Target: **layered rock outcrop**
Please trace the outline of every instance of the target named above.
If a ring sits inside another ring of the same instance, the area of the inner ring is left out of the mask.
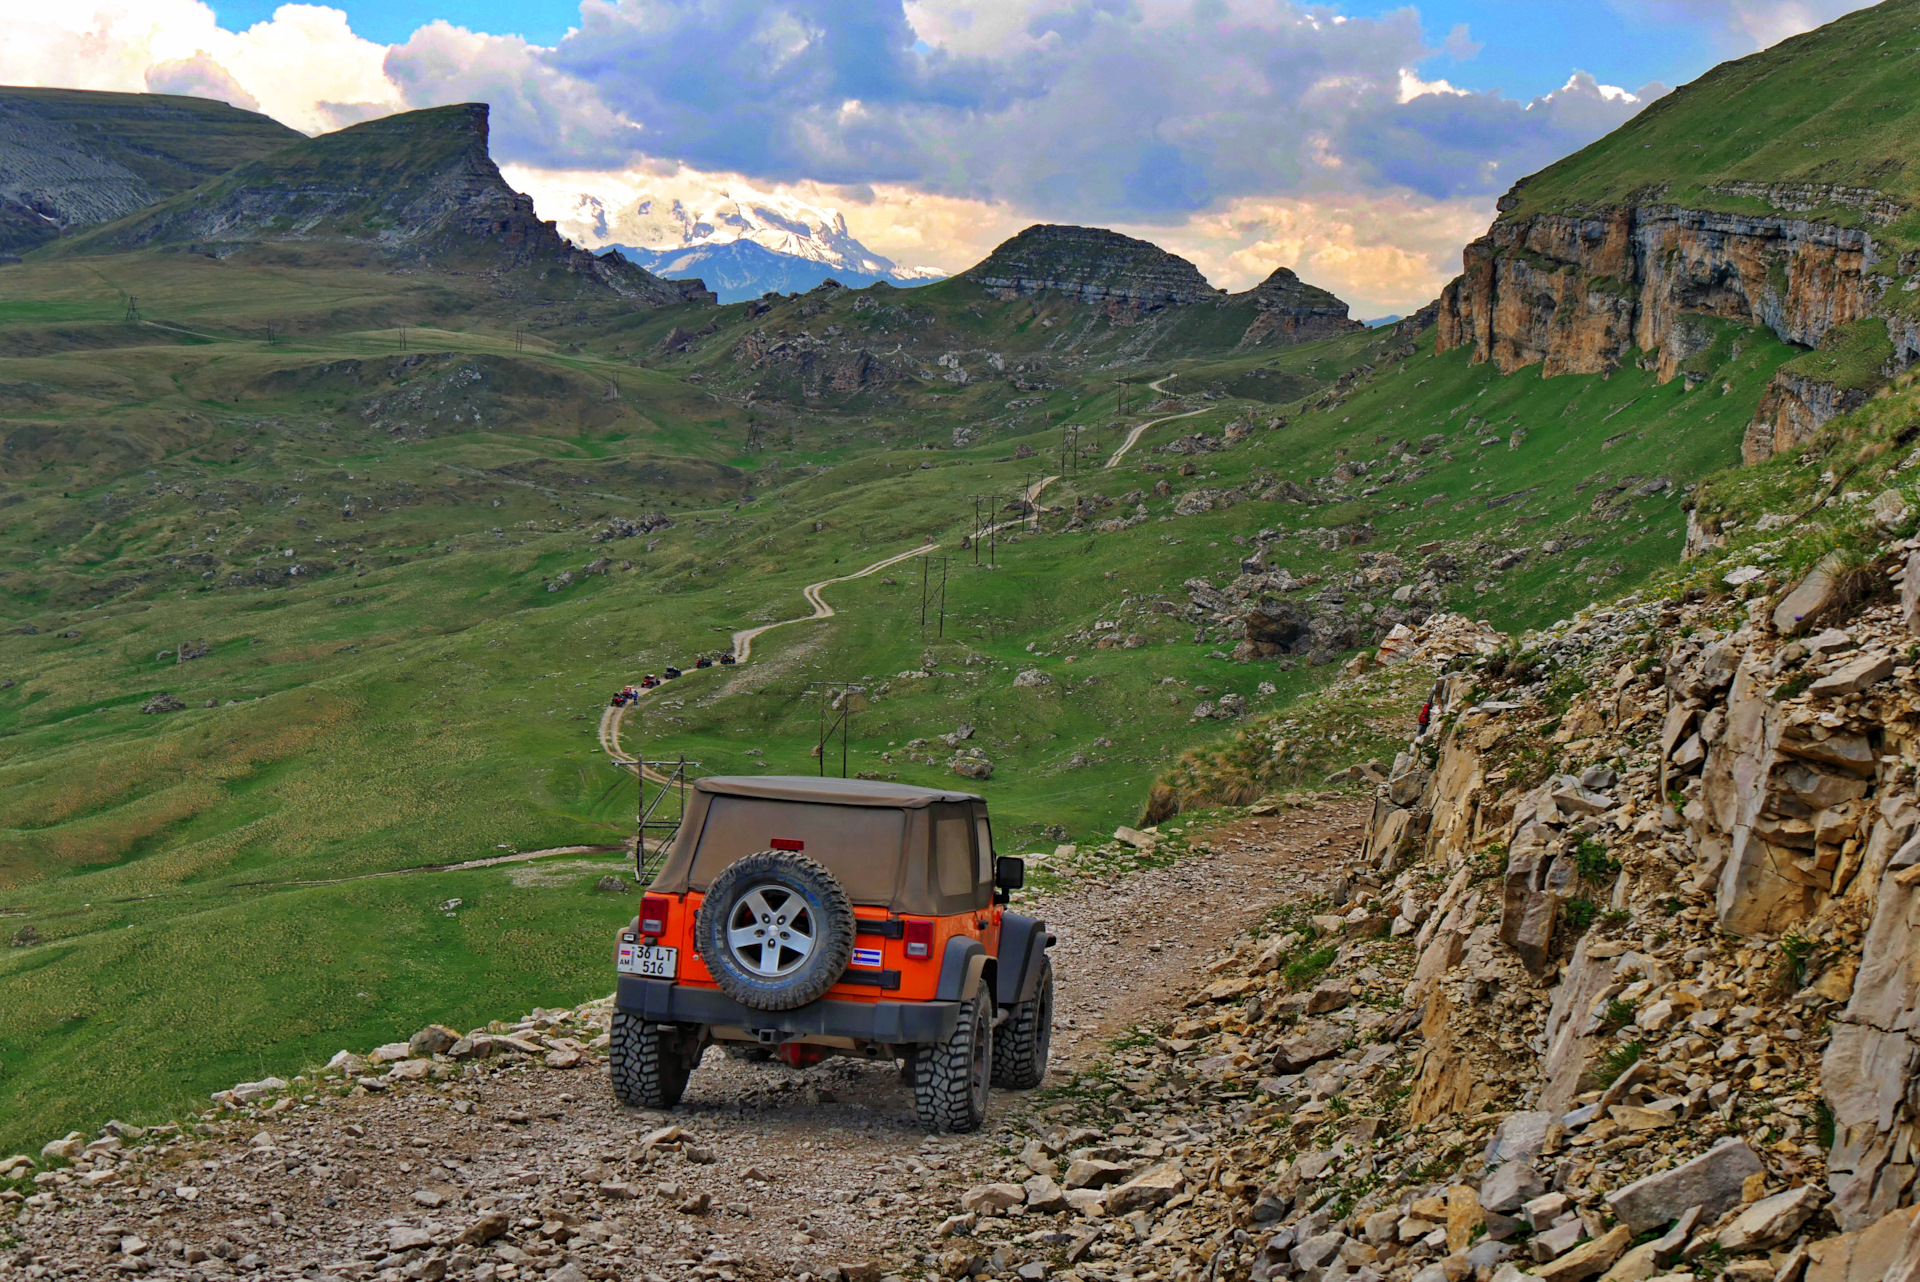
[[[1412,1092],[1455,1110],[1467,1085],[1511,1064],[1475,1049],[1477,1035],[1528,1010],[1526,974],[1551,985],[1521,1096],[1577,1145],[1605,1118],[1651,1132],[1711,1109],[1779,1141],[1762,1149],[1767,1170],[1805,1184],[1799,1199],[1848,1236],[1807,1245],[1818,1276],[1844,1277],[1855,1253],[1882,1259],[1898,1237],[1920,1193],[1914,1154],[1920,1107],[1920,671],[1911,664],[1920,619],[1902,603],[1853,608],[1819,573],[1799,585],[1737,575],[1754,592],[1743,615],[1653,603],[1600,611],[1543,636],[1528,655],[1477,675],[1451,674],[1435,687],[1441,733],[1401,758],[1377,800],[1367,851],[1381,877],[1411,865],[1447,876],[1417,980],[1428,1047]],[[1725,1213],[1716,1238],[1727,1249],[1751,1245],[1740,1220],[1780,1219],[1768,1202]],[[1588,688],[1557,716],[1545,700],[1545,672],[1580,673]],[[1591,1094],[1632,1057],[1654,1098],[1622,1109],[1631,1075]],[[1484,859],[1498,859],[1499,899],[1490,909],[1473,904]],[[1889,557],[1900,581],[1920,580],[1920,549],[1912,540]],[[1540,747],[1555,764],[1543,780],[1535,772]],[[1489,697],[1487,675],[1517,668]],[[1502,948],[1473,960],[1491,930]]]
[[[1273,342],[1286,343],[1308,342],[1366,328],[1350,318],[1348,305],[1329,292],[1302,281],[1290,268],[1277,268],[1261,283],[1243,294],[1231,296],[1234,301],[1250,301],[1256,308],[1256,316],[1243,335],[1238,346],[1255,346]]]
[[[1678,376],[1688,359],[1712,343],[1712,330],[1690,319],[1703,316],[1771,330],[1782,341],[1817,348],[1835,328],[1872,316],[1887,316],[1893,346],[1889,374],[1920,356],[1920,330],[1899,317],[1897,281],[1920,267],[1920,254],[1893,250],[1868,229],[1785,215],[1732,214],[1651,202],[1585,210],[1504,216],[1464,251],[1464,271],[1443,292],[1438,319],[1438,350],[1469,346],[1475,361],[1492,361],[1505,372],[1540,363],[1544,375],[1606,372],[1637,349],[1654,355],[1662,380]],[[1788,377],[1771,391],[1748,436],[1749,460],[1807,439],[1818,426],[1853,404],[1848,393]]]
[[[1029,227],[1002,244],[963,276],[1005,300],[1053,290],[1118,313],[1135,313],[1220,300],[1223,296],[1190,262],[1155,245],[1100,228],[1042,224]]]

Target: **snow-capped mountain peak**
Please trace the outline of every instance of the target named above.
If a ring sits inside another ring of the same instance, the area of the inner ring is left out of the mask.
[[[555,217],[560,232],[593,249],[614,248],[646,268],[669,278],[703,277],[725,302],[755,297],[762,293],[810,288],[830,276],[853,288],[884,280],[897,285],[916,285],[943,278],[944,273],[929,268],[903,267],[867,248],[850,233],[843,213],[787,195],[729,186],[704,192],[637,191],[621,202],[590,192],[536,194],[536,201]]]

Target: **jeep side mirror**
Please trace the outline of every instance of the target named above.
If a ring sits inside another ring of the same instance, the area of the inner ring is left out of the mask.
[[[1012,856],[1003,856],[996,859],[995,876],[995,885],[997,889],[1012,891],[1024,887],[1025,873],[1024,859]]]

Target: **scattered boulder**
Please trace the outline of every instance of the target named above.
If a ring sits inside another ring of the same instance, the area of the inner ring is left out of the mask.
[[[1765,1170],[1759,1159],[1741,1138],[1728,1138],[1698,1157],[1675,1168],[1645,1177],[1607,1195],[1606,1203],[1626,1228],[1637,1234],[1670,1223],[1689,1207],[1700,1206],[1703,1218],[1714,1218],[1740,1202],[1746,1179]]]
[[[162,692],[151,697],[141,708],[143,714],[158,714],[175,712],[186,709],[186,703],[171,693]]]
[[[442,1024],[430,1024],[412,1035],[407,1044],[409,1056],[430,1056],[447,1054],[462,1039],[458,1032]]]
[[[1728,1252],[1743,1252],[1770,1248],[1789,1239],[1825,1202],[1824,1194],[1812,1186],[1802,1186],[1755,1202],[1743,1210],[1718,1236],[1717,1243]]]

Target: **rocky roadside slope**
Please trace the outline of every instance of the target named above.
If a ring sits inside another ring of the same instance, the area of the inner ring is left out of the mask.
[[[1407,747],[1380,787],[1364,850],[1300,886],[1263,932],[1218,961],[1189,1012],[1075,1081],[1068,1103],[1028,1122],[1024,1145],[961,1198],[942,1272],[990,1274],[1035,1215],[1070,1223],[1061,1276],[1100,1279],[1498,1280],[1853,1282],[1920,1276],[1911,1092],[1920,970],[1913,957],[1920,746],[1920,541],[1905,542],[1878,567],[1900,596],[1851,607],[1818,578],[1787,585],[1733,566],[1734,597],[1692,604],[1628,599],[1456,669],[1439,682],[1436,729]]]

